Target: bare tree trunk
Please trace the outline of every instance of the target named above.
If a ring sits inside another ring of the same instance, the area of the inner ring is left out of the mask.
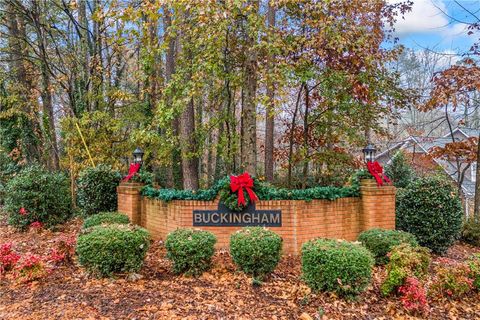
[[[8,45],[10,53],[11,64],[9,66],[12,73],[12,78],[20,85],[15,89],[21,98],[21,109],[24,114],[22,120],[23,126],[22,139],[24,143],[20,149],[25,148],[23,154],[28,162],[37,161],[41,160],[42,156],[42,152],[37,140],[40,140],[40,136],[39,124],[35,111],[36,102],[32,96],[34,89],[34,84],[30,73],[28,69],[33,70],[33,67],[28,68],[27,63],[28,50],[27,45],[27,37],[24,17],[17,10],[23,5],[14,1],[8,1],[5,10],[5,18],[8,29]]]
[[[55,124],[51,88],[50,75],[48,69],[48,58],[46,48],[46,44],[45,33],[43,29],[43,25],[41,21],[42,12],[38,2],[32,0],[32,19],[37,36],[37,43],[41,66],[42,86],[42,90],[41,94],[43,107],[43,115],[46,121],[43,121],[44,129],[49,145],[48,150],[50,166],[49,167],[55,170],[59,170],[59,162],[57,138],[55,131]]]
[[[266,110],[266,121],[265,125],[266,129],[265,134],[265,177],[267,181],[272,182],[274,178],[274,110],[275,102],[274,98],[275,92],[275,84],[273,80],[272,70],[273,68],[273,57],[269,53],[267,60],[269,74],[268,77],[266,92],[268,99]],[[275,26],[275,17],[276,13],[271,1],[269,1],[267,15],[267,20],[270,31],[272,33]]]
[[[198,164],[198,157],[195,153],[196,151],[194,109],[193,97],[180,117],[180,140],[182,152],[182,161],[183,183],[184,190],[197,190],[199,187]]]
[[[195,133],[195,109],[194,98],[191,97],[189,102],[180,115],[179,124],[179,137],[180,141],[181,157],[183,180],[183,188],[186,190],[197,190],[199,187],[199,158],[197,153],[197,149]],[[184,49],[183,42],[188,43],[190,39],[181,32],[180,30],[177,41],[177,54],[186,56],[187,60],[191,60],[191,53],[188,48]],[[189,17],[188,10],[183,18],[188,21]],[[189,73],[186,77],[192,77]]]
[[[291,187],[293,159],[293,151],[294,135],[294,131],[296,123],[296,119],[299,107],[301,95],[304,86],[302,82],[296,100],[294,112],[292,119],[290,131],[289,142],[288,164],[287,185],[289,187]]]
[[[256,175],[256,157],[257,153],[256,142],[256,100],[257,78],[257,55],[256,50],[254,47],[256,39],[251,30],[248,30],[247,39],[247,49],[245,67],[244,100],[241,117],[242,121],[241,162],[240,167],[253,175]],[[253,0],[249,2],[258,11],[259,4],[258,0]]]
[[[304,84],[305,90],[305,108],[304,119],[303,142],[303,146],[305,154],[305,157],[303,165],[303,174],[302,189],[306,188],[308,174],[309,160],[309,146],[308,142],[309,130],[309,123],[308,123],[310,103],[309,100],[309,89],[307,84],[306,83]]]
[[[101,20],[95,19],[93,21],[93,46],[94,50],[93,61],[91,68],[92,79],[94,79],[92,88],[94,92],[94,111],[100,110],[103,106],[104,98],[104,77],[103,54],[102,50],[103,48],[103,44],[101,31],[101,27],[103,24],[103,17]],[[93,0],[93,13],[94,13],[102,9],[100,6],[101,2],[98,0]]]
[[[164,6],[165,15],[164,13],[164,19],[165,37],[168,43],[168,47],[166,52],[165,69],[165,84],[168,85],[171,80],[175,70],[176,38],[171,34],[171,30],[169,29],[172,25],[171,14],[167,6]],[[172,155],[172,162],[171,166],[168,166],[166,171],[167,179],[167,187],[172,188],[179,184],[183,185],[182,182],[175,184],[175,177],[182,177],[181,163],[180,159],[181,155],[175,148]],[[172,122],[173,135],[178,136],[179,130],[179,119],[175,118]]]
[[[479,134],[477,142],[477,155],[476,176],[475,189],[474,208],[474,215],[475,221],[480,221],[480,164],[480,134]]]
[[[81,67],[82,72],[81,77],[80,88],[76,89],[80,91],[81,100],[84,106],[85,107],[81,109],[91,110],[89,95],[88,94],[90,86],[90,59],[91,47],[92,47],[86,10],[86,0],[78,0],[79,10],[79,14],[78,18],[80,27],[79,29],[80,45],[80,53],[82,56],[83,64]],[[74,105],[75,109],[74,113],[78,115],[85,110],[78,110],[77,111],[78,107]]]

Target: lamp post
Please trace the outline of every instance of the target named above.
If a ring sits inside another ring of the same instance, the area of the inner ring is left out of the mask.
[[[368,145],[364,148],[362,149],[364,156],[365,161],[366,163],[373,162],[375,159],[376,150],[375,146],[370,143],[368,143]]]
[[[137,164],[137,162],[141,166],[143,162],[143,158],[144,152],[138,147],[134,150],[133,155],[133,162]]]

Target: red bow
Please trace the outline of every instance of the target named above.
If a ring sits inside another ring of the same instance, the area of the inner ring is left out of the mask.
[[[381,165],[376,161],[374,162],[367,162],[367,167],[370,174],[374,177],[376,181],[378,186],[382,186],[384,183],[389,183],[391,182],[389,178],[387,176],[383,174],[383,169]]]
[[[130,164],[128,175],[121,181],[125,182],[129,181],[139,170],[141,165],[139,164],[141,163],[134,163]]]
[[[254,202],[258,200],[258,198],[252,189],[254,185],[254,181],[247,172],[246,172],[238,176],[230,176],[230,187],[232,192],[238,192],[238,205],[242,205],[245,206],[246,204],[244,196],[243,187],[247,192],[251,201]]]

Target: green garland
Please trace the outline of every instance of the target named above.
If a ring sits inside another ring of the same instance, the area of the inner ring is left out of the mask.
[[[372,177],[369,173],[364,170],[360,170],[350,179],[350,186],[340,187],[324,186],[326,187],[316,187],[305,189],[295,189],[277,188],[267,183],[254,178],[254,186],[253,190],[260,200],[302,200],[309,201],[317,199],[333,200],[346,197],[360,197],[360,179]],[[230,191],[230,180],[228,176],[218,181],[215,185],[208,189],[202,189],[197,191],[170,189],[156,189],[151,186],[147,186],[142,189],[142,195],[146,197],[165,201],[180,200],[194,200],[209,201],[213,200],[220,194],[220,201],[233,211],[241,211],[248,205],[250,200],[247,194],[245,193],[246,206],[238,205],[238,194]]]

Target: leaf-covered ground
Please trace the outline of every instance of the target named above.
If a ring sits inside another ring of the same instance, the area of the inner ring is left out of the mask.
[[[20,284],[8,279],[0,280],[0,319],[300,319],[397,319],[409,319],[396,297],[381,298],[379,288],[384,273],[384,269],[375,269],[373,285],[355,301],[346,301],[329,294],[313,294],[300,280],[300,263],[297,257],[285,256],[272,276],[260,287],[253,287],[249,278],[236,271],[226,251],[216,253],[213,269],[197,279],[173,275],[162,244],[157,241],[152,244],[144,267],[139,275],[129,276],[120,276],[115,279],[96,279],[74,264],[57,267],[44,279],[28,284]],[[13,242],[17,251],[22,253],[31,252],[45,256],[61,235],[78,232],[82,221],[74,221],[54,232],[49,231],[20,233],[8,227],[3,220],[0,224],[0,243]],[[480,295],[475,293],[456,301],[429,298],[430,312],[422,318],[435,319],[480,319]],[[447,253],[450,258],[462,260],[472,253],[480,250],[458,243]]]

